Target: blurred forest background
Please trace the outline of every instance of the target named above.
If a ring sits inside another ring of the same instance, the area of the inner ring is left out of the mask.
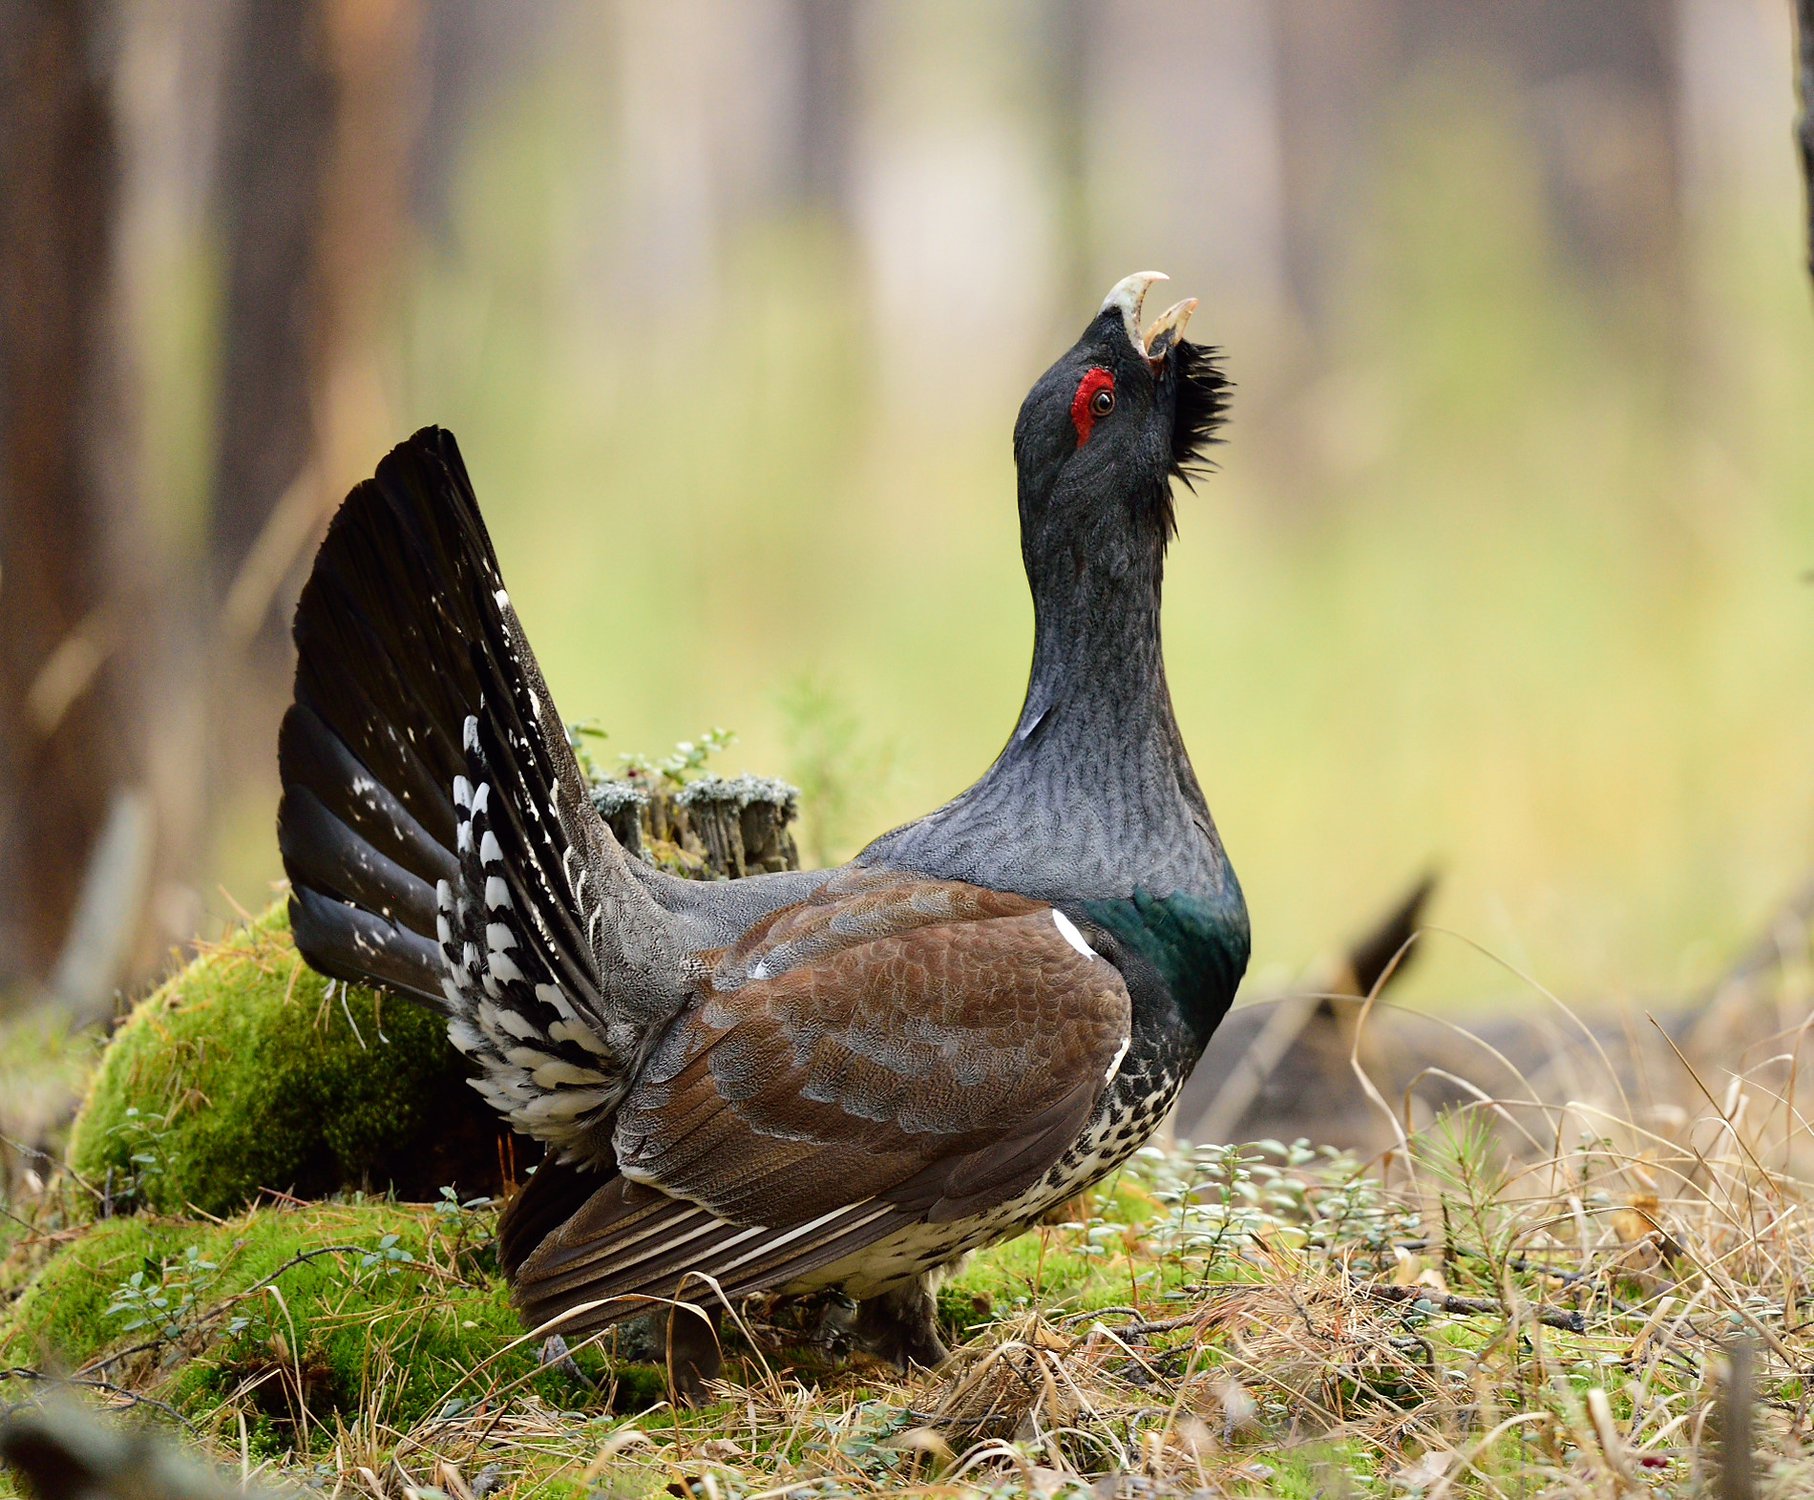
[[[393,442],[428,421],[458,433],[518,604],[564,713],[600,721],[606,760],[728,725],[741,737],[724,759],[804,786],[809,855],[829,861],[962,788],[999,748],[1022,692],[1032,624],[1018,559],[1009,434],[1019,398],[1119,275],[1156,265],[1203,303],[1192,332],[1223,345],[1239,388],[1221,472],[1182,505],[1165,621],[1178,714],[1255,913],[1257,973],[1298,969],[1436,864],[1442,938],[1415,977],[1424,996],[1488,999],[1521,990],[1500,959],[1575,997],[1675,990],[1715,969],[1814,865],[1814,351],[1791,120],[1790,16],[1783,0],[992,0],[988,3],[516,3],[511,0],[3,0],[0,43],[0,994],[56,988],[81,1004],[157,972],[175,945],[269,901],[276,877],[274,735],[289,683],[288,612],[331,508]]]

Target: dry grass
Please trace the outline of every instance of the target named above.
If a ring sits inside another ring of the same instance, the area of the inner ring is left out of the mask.
[[[1737,1068],[1674,1057],[1674,1092],[1633,1099],[1614,1062],[1603,1064],[1604,1099],[1485,1098],[1364,1163],[1299,1144],[1147,1151],[1090,1218],[1053,1226],[979,1258],[945,1290],[947,1319],[971,1332],[942,1371],[908,1378],[774,1323],[758,1323],[716,1405],[693,1412],[637,1404],[607,1386],[558,1410],[536,1373],[496,1349],[476,1360],[428,1418],[401,1425],[388,1415],[381,1358],[360,1403],[298,1420],[289,1450],[260,1459],[245,1434],[260,1397],[251,1387],[185,1417],[218,1459],[244,1475],[284,1476],[341,1495],[697,1495],[717,1497],[899,1493],[1529,1496],[1814,1493],[1809,1380],[1814,1368],[1814,1226],[1801,1028],[1749,1040],[1730,1030]],[[153,1356],[117,1366],[116,1404],[172,1397],[182,1362]],[[496,1286],[470,1258],[450,1272],[479,1293]],[[1752,1015],[1781,1016],[1780,987]],[[409,1338],[397,1337],[386,1359],[408,1360]],[[432,1214],[422,1254],[437,1256]]]

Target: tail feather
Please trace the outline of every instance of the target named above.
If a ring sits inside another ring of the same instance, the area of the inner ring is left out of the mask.
[[[487,752],[485,721],[476,716],[468,721],[471,780],[457,783],[456,798],[466,816],[460,831],[461,880],[457,888],[441,887],[452,986],[462,1002],[451,1033],[456,1044],[482,1066],[476,1086],[513,1125],[570,1153],[585,1151],[591,1131],[605,1122],[621,1095],[635,1043],[626,1054],[607,1046],[594,994],[559,981],[566,961],[531,914],[522,864],[524,845],[509,813],[519,804],[501,795]],[[601,1137],[586,1154],[609,1153],[608,1142]]]
[[[298,872],[337,891],[343,899],[412,931],[432,930],[437,908],[435,888],[367,841],[354,818],[345,813],[346,802],[337,803],[341,812],[332,811],[314,790],[301,785],[294,791],[285,815],[284,843],[298,851]],[[354,805],[362,799],[356,791],[351,794]]]
[[[347,499],[330,528],[296,612],[296,695],[280,736],[280,845],[292,884],[292,922],[300,951],[330,975],[378,983],[450,1010],[453,1038],[482,1064],[481,1090],[520,1128],[583,1156],[586,1133],[615,1102],[654,1023],[678,1007],[685,953],[670,920],[637,881],[596,811],[509,599],[452,435],[428,428],[394,450]]]
[[[441,949],[435,941],[401,925],[305,886],[296,885],[292,876],[291,915],[292,934],[301,953],[321,972],[358,982],[375,984],[422,1001],[445,1007],[447,1000],[439,978],[442,966]]]
[[[287,788],[339,806],[347,826],[379,852],[417,878],[429,891],[428,927],[418,930],[431,930],[434,883],[457,874],[458,863],[448,850],[455,832],[451,818],[444,829],[434,830],[419,821],[402,798],[372,776],[310,708],[298,703],[286,718],[281,736],[280,757],[287,769]],[[295,855],[300,860],[307,860],[310,847],[299,843]]]

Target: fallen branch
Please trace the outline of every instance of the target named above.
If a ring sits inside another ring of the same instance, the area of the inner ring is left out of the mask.
[[[1508,1316],[1508,1310],[1499,1304],[1487,1300],[1437,1292],[1428,1287],[1387,1283],[1355,1282],[1355,1289],[1378,1301],[1398,1303],[1426,1303],[1443,1312],[1461,1315],[1485,1315]],[[1581,1312],[1535,1303],[1530,1310],[1543,1325],[1578,1334],[1585,1333],[1585,1322]]]
[[[0,1381],[15,1379],[63,1388],[76,1388],[95,1391],[118,1399],[130,1406],[143,1406],[159,1411],[192,1432],[194,1426],[176,1408],[155,1398],[143,1395],[111,1382],[79,1376],[66,1376],[27,1367],[0,1369]],[[15,1410],[7,1413],[4,1426],[0,1426],[0,1458],[11,1458],[4,1438],[22,1418]]]

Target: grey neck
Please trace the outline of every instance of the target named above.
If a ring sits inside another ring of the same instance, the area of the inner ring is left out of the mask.
[[[1029,567],[1035,606],[1035,641],[1026,699],[1014,733],[982,784],[996,777],[1050,779],[1062,767],[1091,759],[1141,783],[1174,781],[1177,766],[1188,764],[1173,716],[1162,655],[1160,614],[1162,560],[1156,551],[1150,556],[1118,559],[1115,568]]]
[[[877,840],[859,858],[1057,901],[1125,897],[1137,887],[1159,895],[1178,891],[1219,892],[1227,866],[1177,728],[1165,677],[1160,634],[1161,550],[1156,539],[1151,546],[1124,550],[1111,561],[1027,556],[1036,616],[1034,654],[1027,697],[1014,733],[987,773],[974,786],[940,810]]]

